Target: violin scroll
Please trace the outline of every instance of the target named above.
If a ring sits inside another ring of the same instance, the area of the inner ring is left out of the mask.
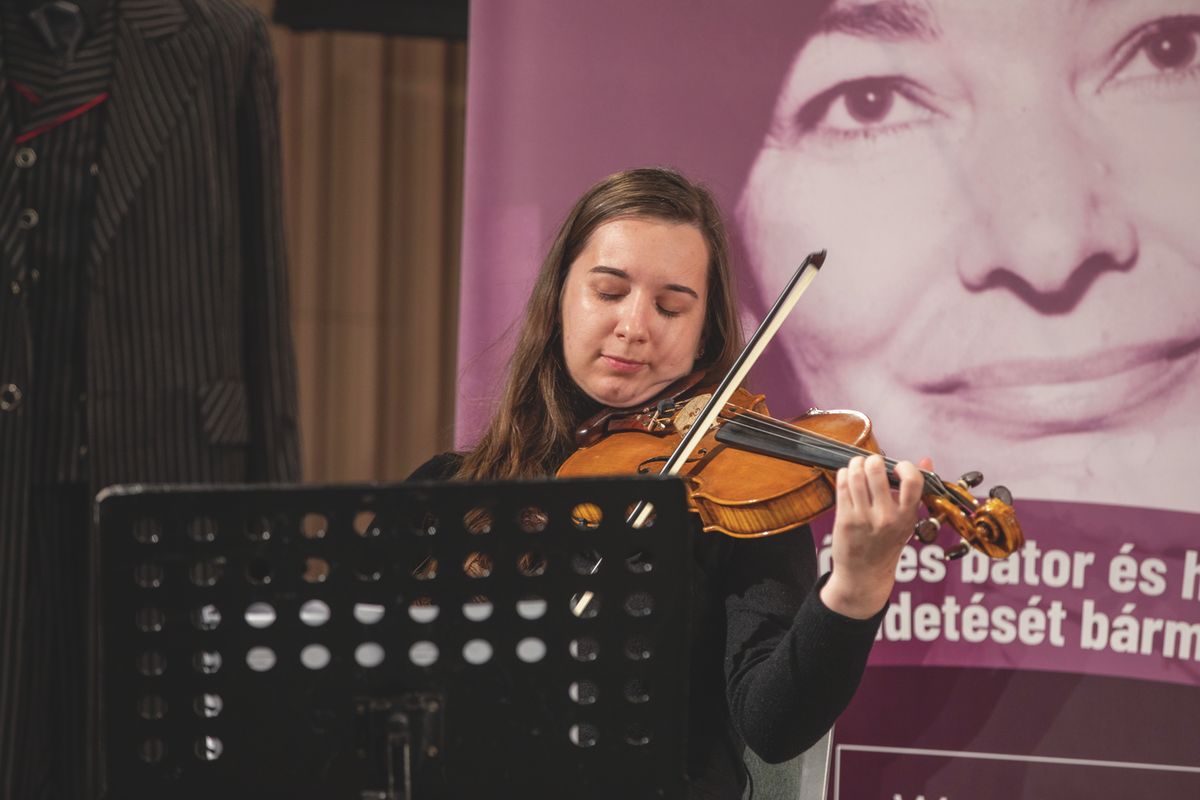
[[[968,490],[982,483],[983,477],[979,472],[968,472],[957,482],[942,484],[946,492],[926,495],[924,501],[931,516],[918,523],[914,534],[924,543],[932,542],[940,526],[948,522],[964,541],[946,552],[946,560],[957,560],[974,548],[993,558],[1004,558],[1020,549],[1024,543],[1023,533],[1012,506],[1012,495],[1005,486],[992,487],[986,500],[977,500]]]

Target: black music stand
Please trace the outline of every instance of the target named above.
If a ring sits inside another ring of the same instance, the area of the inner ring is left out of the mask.
[[[692,528],[681,483],[673,479],[622,479],[296,488],[112,487],[98,497],[105,796],[118,800],[231,797],[370,800],[476,797],[684,797]],[[641,500],[654,504],[654,525],[637,531],[625,522],[630,508]]]

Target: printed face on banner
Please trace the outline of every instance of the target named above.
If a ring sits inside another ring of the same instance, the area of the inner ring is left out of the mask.
[[[690,371],[697,356],[706,314],[708,251],[702,234],[695,226],[639,218],[622,218],[599,225],[571,266],[562,294],[562,320],[564,356],[569,375],[589,397],[609,407],[628,407],[649,399]]]
[[[947,460],[938,447],[952,448],[956,457],[1023,496],[1200,510],[1189,472],[1168,466],[1190,463],[1200,441],[1200,312],[1200,1],[1152,0],[1134,3],[931,0],[921,3],[886,2],[835,2],[793,60],[781,87],[768,133],[748,176],[737,210],[738,223],[761,286],[779,287],[808,249],[829,247],[830,263],[812,289],[811,311],[794,317],[780,337],[807,400],[818,407],[857,407],[873,417],[881,443],[895,457]]]

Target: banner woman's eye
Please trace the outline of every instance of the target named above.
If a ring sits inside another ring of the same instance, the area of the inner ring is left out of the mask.
[[[1185,68],[1194,62],[1197,52],[1196,32],[1187,30],[1170,30],[1157,32],[1146,39],[1142,45],[1142,49],[1155,66],[1163,70],[1177,70]]]
[[[882,87],[869,84],[854,87],[846,91],[842,97],[847,111],[853,119],[864,124],[875,124],[884,120],[894,104],[895,92],[888,87]]]
[[[1177,16],[1157,20],[1131,33],[1118,48],[1118,64],[1107,82],[1117,85],[1148,80],[1181,79],[1200,76],[1200,16]]]
[[[936,113],[930,105],[917,98],[918,89],[907,80],[892,77],[858,79],[841,83],[823,92],[804,104],[796,115],[797,126],[801,135],[813,132],[825,133],[836,137],[855,138],[872,136],[878,133],[895,132],[932,118]]]

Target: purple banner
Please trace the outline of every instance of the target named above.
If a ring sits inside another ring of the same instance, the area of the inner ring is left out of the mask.
[[[907,550],[863,691],[839,726],[840,797],[1194,796],[1200,662],[1200,493],[1191,486],[1191,462],[1200,445],[1200,86],[1200,0],[1150,0],[1134,3],[814,0],[598,0],[583,5],[547,0],[490,0],[472,7],[458,439],[468,448],[492,406],[533,276],[560,218],[583,189],[615,170],[654,163],[673,166],[712,187],[729,220],[747,326],[754,324],[806,252],[827,247],[828,263],[751,377],[778,417],[813,407],[863,410],[889,456],[914,459],[929,454],[947,479],[975,469],[1011,490],[1029,545],[1006,562],[976,556],[944,564],[938,546]],[[921,709],[888,701],[918,691]],[[1024,722],[997,711],[1010,703],[1024,708]],[[1171,750],[1180,735],[1191,749]]]
[[[963,559],[946,563],[941,546],[908,545],[897,570],[898,583],[872,655],[872,665],[980,666],[1078,672],[1200,685],[1200,514],[1079,504],[1027,501],[1016,505],[1028,540],[1021,551],[1005,560],[991,560],[973,550]],[[818,534],[822,570],[829,567],[828,533]],[[940,541],[951,547],[948,532]]]

